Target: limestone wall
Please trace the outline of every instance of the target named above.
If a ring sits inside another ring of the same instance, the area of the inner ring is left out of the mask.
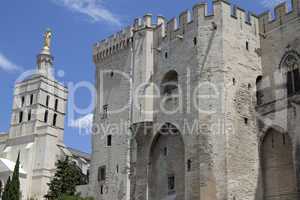
[[[258,123],[256,91],[256,81],[259,76],[272,73],[279,61],[285,48],[298,48],[298,39],[294,37],[299,32],[297,16],[297,1],[293,0],[293,10],[285,14],[284,4],[277,7],[275,20],[266,22],[266,15],[256,16],[223,0],[213,1],[213,14],[208,14],[207,4],[196,4],[191,12],[185,10],[179,16],[168,21],[160,15],[155,23],[149,13],[143,19],[139,18],[134,21],[133,25],[100,42],[95,45],[93,56],[96,65],[97,95],[103,94],[104,98],[98,98],[95,119],[96,131],[103,124],[121,123],[120,119],[127,121],[135,140],[130,140],[125,136],[113,136],[113,147],[106,147],[106,137],[101,137],[104,133],[101,127],[98,135],[93,136],[92,181],[90,187],[97,199],[145,199],[154,197],[150,195],[148,186],[158,180],[151,179],[151,164],[160,159],[159,150],[151,158],[151,148],[156,145],[161,149],[169,143],[165,141],[157,141],[161,128],[167,124],[176,128],[183,141],[184,163],[180,163],[172,170],[184,169],[183,178],[177,180],[184,190],[184,200],[203,199],[261,199],[262,191],[261,180]],[[96,179],[98,167],[106,164],[108,172],[105,183],[108,187],[106,194],[99,194],[99,184]],[[128,107],[118,114],[110,114],[106,120],[100,119],[106,104],[113,110],[127,103]],[[177,77],[171,81],[178,83],[176,90],[164,92],[164,80],[168,79],[170,74]],[[263,97],[264,107],[258,109],[266,111],[273,108],[265,103],[274,101],[273,90],[268,90]],[[125,78],[119,78],[114,74],[119,70],[129,75],[129,85]],[[124,170],[122,175],[115,174],[116,164],[122,168],[130,167],[131,170]],[[289,126],[296,127],[295,122],[296,118],[290,111],[288,119],[293,119]],[[133,98],[137,88],[142,95],[138,100]],[[167,188],[160,188],[158,196],[165,194]],[[103,70],[108,70],[107,76],[100,76]],[[169,92],[179,97],[169,96]],[[120,133],[130,133],[121,129]],[[144,114],[145,110],[153,112]],[[293,127],[293,133],[298,129]],[[278,123],[285,123],[280,119]],[[131,146],[131,153],[127,150]],[[195,99],[195,95],[201,96]]]
[[[258,162],[259,162],[255,107],[256,107],[256,98],[255,94],[256,88],[256,79],[262,73],[261,58],[257,51],[260,49],[260,39],[258,18],[252,15],[248,23],[244,23],[247,19],[247,15],[245,15],[245,11],[237,8],[234,19],[227,16],[232,11],[227,7],[224,11],[223,22],[224,20],[223,39],[224,73],[224,107],[222,112],[224,113],[224,134],[226,135],[224,148],[226,160],[225,161],[225,175],[227,179],[226,185],[227,195],[227,199],[255,199],[257,194],[258,182]]]
[[[262,96],[261,95],[262,102],[257,108],[259,119],[259,129],[258,136],[260,147],[260,156],[262,152],[262,144],[266,135],[273,129],[277,134],[288,135],[287,138],[291,138],[292,145],[293,163],[295,172],[294,177],[299,171],[298,151],[299,147],[299,134],[298,115],[299,107],[297,103],[298,101],[298,94],[288,95],[287,88],[287,72],[289,69],[283,63],[285,58],[293,52],[297,55],[300,51],[300,40],[299,35],[300,31],[299,27],[299,8],[300,2],[296,0],[292,1],[292,8],[288,13],[286,3],[281,4],[275,8],[275,17],[271,22],[267,12],[260,17],[261,35],[261,40],[262,70],[262,82],[261,86]],[[264,195],[264,185],[262,182],[261,187],[260,196]],[[297,187],[299,192],[299,177],[297,174]],[[261,174],[265,173],[261,168]],[[259,180],[263,180],[261,176]]]
[[[132,41],[130,37],[127,46],[123,46],[118,51],[113,54],[99,60],[95,60],[96,68],[96,74],[97,102],[95,110],[94,129],[93,142],[92,144],[93,152],[91,164],[90,187],[93,194],[97,199],[124,199],[127,194],[128,176],[128,171],[129,167],[128,160],[128,138],[129,132],[128,125],[130,118],[129,107],[130,109],[130,96],[129,98],[131,84],[130,79],[130,70],[132,66],[132,60],[131,51]],[[98,181],[98,169],[103,166],[106,166],[106,178],[103,182]],[[107,136],[112,135],[111,147],[107,145]],[[104,106],[107,106],[107,114],[104,113]],[[97,51],[98,47],[94,50]]]

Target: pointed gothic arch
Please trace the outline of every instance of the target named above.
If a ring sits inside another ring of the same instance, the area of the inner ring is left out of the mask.
[[[293,152],[293,148],[292,141],[288,134],[279,132],[274,129],[269,129],[266,133],[262,141],[261,146],[261,161],[262,175],[262,179],[264,194],[264,200],[282,199],[280,198],[286,199],[297,200],[297,191],[296,174],[294,166]]]
[[[154,139],[150,148],[148,178],[148,189],[149,187],[148,198],[150,200],[162,200],[172,198],[170,199],[179,200],[184,199],[185,195],[185,151],[184,142],[182,136],[177,128],[173,125],[167,122],[160,130],[156,135]]]
[[[286,77],[285,76],[286,81],[287,93],[288,96],[291,96],[295,94],[300,92],[300,54],[296,51],[292,50],[287,52],[286,52],[282,58],[279,67],[282,71]]]

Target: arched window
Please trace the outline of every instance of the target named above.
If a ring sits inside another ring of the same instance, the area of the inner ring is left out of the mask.
[[[258,76],[256,80],[256,93],[257,105],[261,105],[262,103],[263,92],[262,85],[262,76]]]
[[[58,99],[56,99],[55,102],[55,108],[54,108],[56,112],[58,109]]]
[[[169,95],[176,94],[178,91],[178,75],[176,71],[172,70],[165,74],[165,75],[162,81],[161,86],[161,91],[163,95]]]
[[[55,126],[56,126],[57,119],[57,115],[56,112],[53,116],[53,121],[52,125]]]
[[[300,72],[299,68],[300,66],[300,55],[295,51],[289,51],[284,55],[280,64],[280,67],[286,75],[286,79],[287,95],[290,96],[300,92]]]
[[[44,122],[47,123],[48,121],[48,110],[46,110],[44,114]]]

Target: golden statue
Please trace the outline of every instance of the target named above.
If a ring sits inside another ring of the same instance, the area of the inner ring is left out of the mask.
[[[52,33],[53,32],[49,29],[48,28],[44,35],[44,49],[50,49],[51,43]]]

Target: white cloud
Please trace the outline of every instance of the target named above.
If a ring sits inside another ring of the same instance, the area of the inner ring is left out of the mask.
[[[71,127],[75,128],[84,129],[91,129],[93,122],[93,114],[88,114],[75,120],[71,123]]]
[[[272,9],[279,4],[286,1],[287,0],[262,0],[261,3],[265,8]]]
[[[116,17],[113,13],[103,6],[103,0],[52,0],[52,1],[69,9],[75,12],[76,12],[89,16],[94,22],[103,21],[110,23],[110,24],[119,26],[122,24],[121,23],[117,16]]]
[[[19,66],[11,61],[0,52],[0,69],[5,71],[8,72],[19,71],[23,68]]]

